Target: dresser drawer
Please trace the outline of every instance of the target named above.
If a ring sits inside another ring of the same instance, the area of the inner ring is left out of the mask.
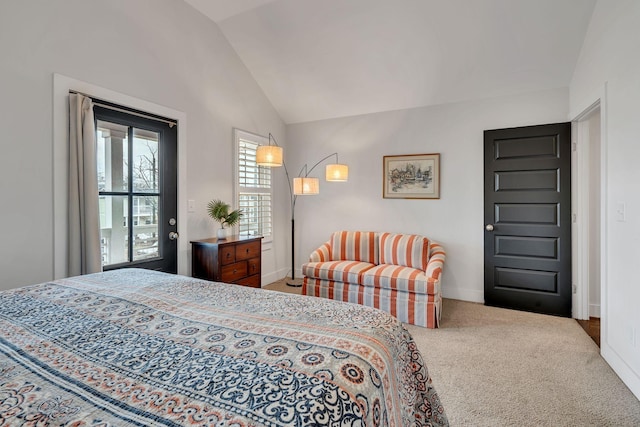
[[[260,274],[256,274],[245,278],[243,278],[235,282],[237,284],[250,287],[256,288],[260,288],[261,286],[261,276]]]
[[[250,242],[237,244],[235,248],[235,257],[237,261],[261,256],[261,241],[256,241],[254,242]]]
[[[219,252],[219,258],[221,265],[224,265],[236,262],[236,257],[235,253],[236,253],[234,245],[229,245],[220,247]]]
[[[247,276],[247,267],[248,265],[246,261],[242,261],[227,265],[226,265],[221,268],[221,276],[220,280],[223,282],[230,283]]]
[[[247,274],[250,275],[259,274],[261,271],[261,259],[262,258],[258,257],[256,258],[252,258],[247,261],[248,265],[248,270]]]

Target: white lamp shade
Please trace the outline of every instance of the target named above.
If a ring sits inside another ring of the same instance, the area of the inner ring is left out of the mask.
[[[326,167],[326,181],[335,182],[344,182],[348,180],[348,166],[343,164],[328,164]]]
[[[257,147],[256,154],[256,162],[258,166],[277,167],[282,166],[283,162],[283,151],[282,147],[271,145],[262,145]]]
[[[319,179],[306,177],[306,178],[301,177],[297,177],[293,179],[293,191],[295,195],[315,195],[319,194]]]

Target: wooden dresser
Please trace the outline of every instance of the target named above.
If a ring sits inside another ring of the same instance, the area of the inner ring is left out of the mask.
[[[213,238],[191,241],[192,247],[192,277],[215,281],[237,284],[257,288],[261,287],[261,243],[262,237],[247,237],[231,236],[222,240]]]

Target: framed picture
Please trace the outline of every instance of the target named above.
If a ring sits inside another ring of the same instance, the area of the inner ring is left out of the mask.
[[[433,154],[421,154],[403,155],[383,156],[383,198],[424,199],[440,199],[440,153]]]

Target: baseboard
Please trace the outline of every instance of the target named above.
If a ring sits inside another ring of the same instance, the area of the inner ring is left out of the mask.
[[[636,397],[640,400],[640,375],[637,373],[605,342],[601,342],[601,355],[624,383]]]
[[[449,287],[443,286],[442,295],[443,293],[443,298],[447,298],[466,301],[480,303],[484,303],[484,290],[479,291],[479,290],[467,288],[461,288]]]
[[[601,317],[600,312],[600,304],[590,304],[589,309],[589,315],[590,317],[599,318]]]
[[[284,278],[285,276],[289,271],[288,269],[284,268],[283,269],[277,270],[273,272],[264,274],[262,276],[262,285],[263,287],[274,282]]]

